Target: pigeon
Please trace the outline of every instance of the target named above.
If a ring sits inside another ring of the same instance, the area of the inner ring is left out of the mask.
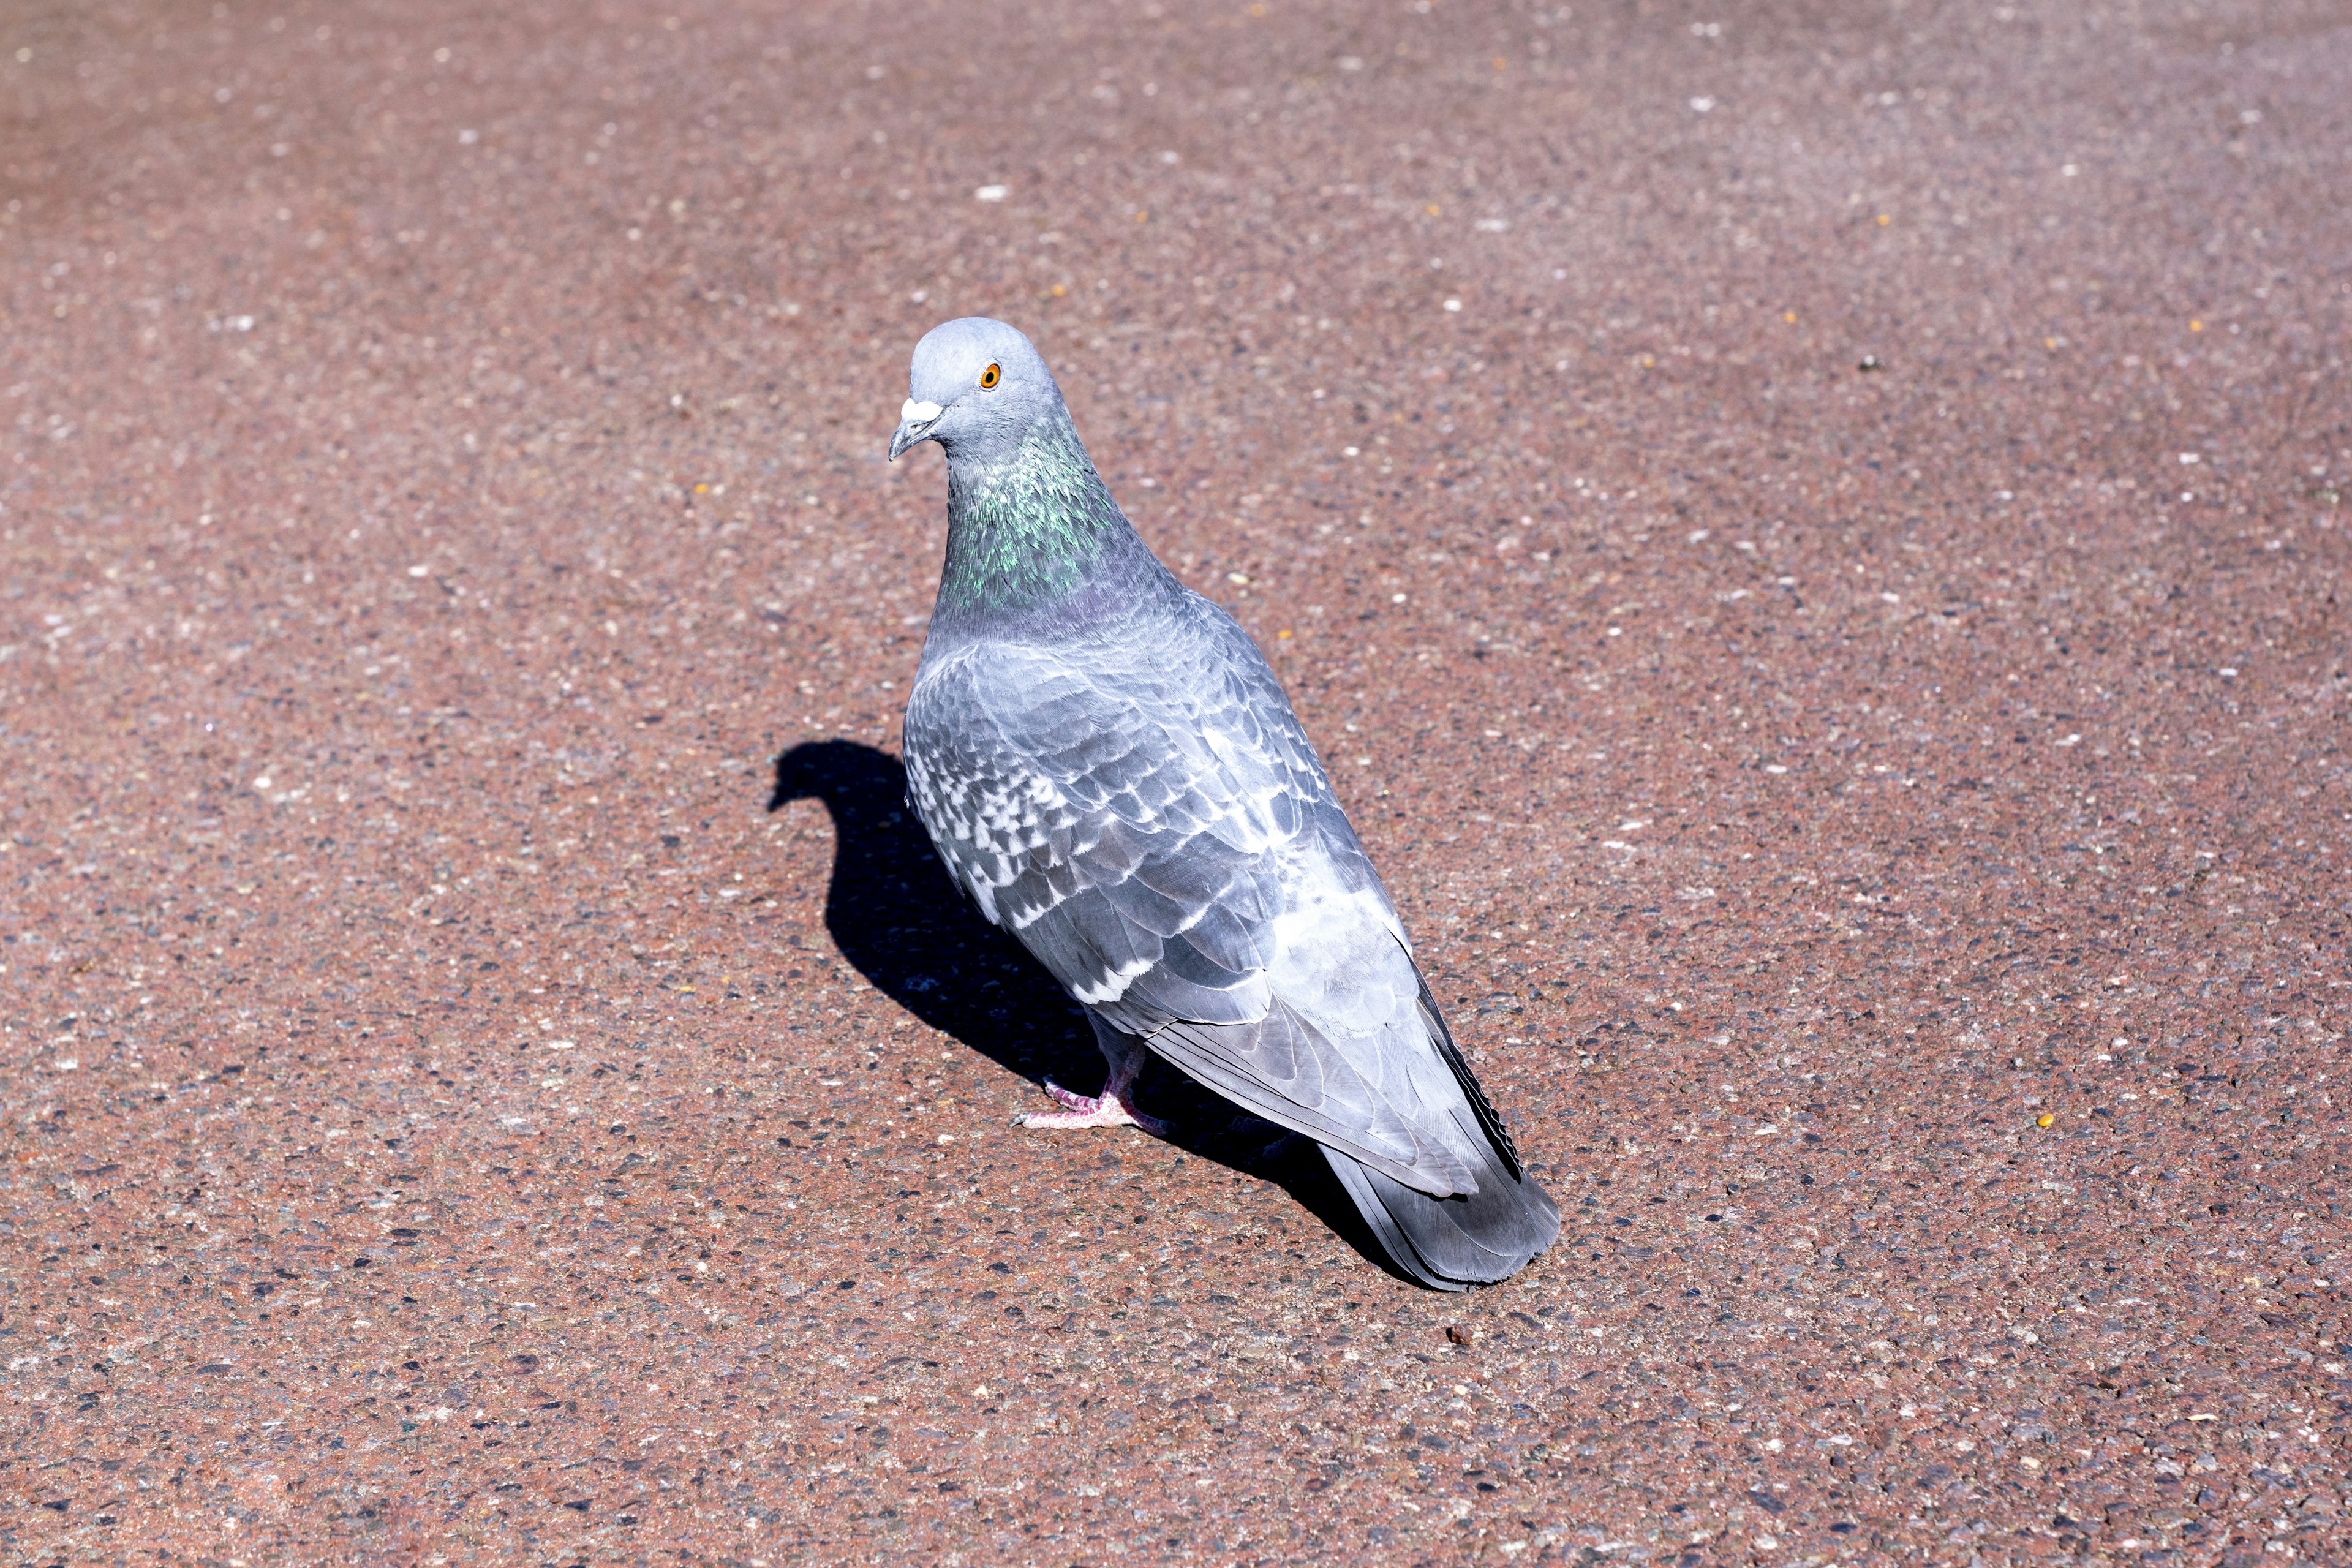
[[[1507,1279],[1549,1247],[1560,1223],[1445,1025],[1399,917],[1276,676],[1255,642],[1223,609],[1188,588],[1159,561],[1118,506],[1088,456],[1052,374],[1026,336],[999,321],[967,317],[937,326],[918,343],[889,458],[937,441],[946,457],[949,528],[939,594],[904,720],[908,799],[950,877],[987,920],[1012,933],[1085,1010],[1110,1070],[1096,1097],[1045,1086],[1066,1110],[1023,1118],[1034,1129],[1162,1125],[1136,1109],[1134,1084],[1153,1055],[1237,1106],[1316,1144],[1397,1270],[1425,1286],[1454,1291]]]

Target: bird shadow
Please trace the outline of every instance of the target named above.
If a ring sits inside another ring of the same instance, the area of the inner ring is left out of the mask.
[[[949,879],[926,834],[908,805],[905,770],[898,758],[869,745],[837,739],[797,744],[777,757],[769,811],[811,797],[824,803],[835,826],[836,847],[825,904],[825,927],[841,954],[870,984],[927,1025],[1033,1082],[1047,1077],[1072,1089],[1097,1089],[1108,1070],[1082,1010],[1017,942],[984,921]],[[1383,1270],[1404,1281],[1314,1144],[1238,1109],[1155,1057],[1138,1086],[1143,1108],[1172,1123],[1171,1143],[1188,1153],[1274,1183]]]

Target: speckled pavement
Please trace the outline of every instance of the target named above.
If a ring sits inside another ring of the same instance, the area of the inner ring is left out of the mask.
[[[2344,1313],[2351,410],[2352,13],[2340,5],[1256,5],[18,3],[0,21],[0,1562],[42,1563],[2351,1563]],[[1055,364],[1099,464],[1149,540],[1270,650],[1395,894],[1458,1032],[1570,1220],[1557,1249],[1505,1288],[1442,1299],[1398,1281],[1339,1229],[1318,1160],[1160,1074],[1142,1093],[1181,1132],[1022,1133],[1041,1076],[1097,1081],[1087,1034],[1034,967],[956,904],[901,806],[895,741],[944,532],[938,454],[882,461],[917,336],[971,311],[1022,324]]]

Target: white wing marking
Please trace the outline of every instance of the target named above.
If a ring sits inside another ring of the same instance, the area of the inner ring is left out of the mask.
[[[1116,1001],[1127,991],[1136,978],[1156,967],[1157,959],[1134,960],[1113,970],[1098,982],[1075,986],[1072,993],[1078,1001],[1089,1006]]]

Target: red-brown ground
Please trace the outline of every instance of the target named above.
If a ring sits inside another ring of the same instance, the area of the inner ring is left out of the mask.
[[[2228,1563],[2346,1562],[2347,763],[2352,19],[2340,5],[1837,6],[835,4],[28,4],[0,18],[0,1083],[8,1186],[0,1244],[0,1541],[9,1563]],[[892,746],[942,542],[938,455],[882,463],[915,338],[968,311],[1022,324],[1055,364],[1098,462],[1150,540],[1261,637],[1332,764],[1464,1037],[1570,1219],[1558,1248],[1506,1288],[1444,1299],[1400,1284],[1331,1228],[1314,1164],[1155,1079],[1184,1135],[1020,1133],[1037,1077],[1100,1071],[1059,999],[951,899],[898,808]]]

